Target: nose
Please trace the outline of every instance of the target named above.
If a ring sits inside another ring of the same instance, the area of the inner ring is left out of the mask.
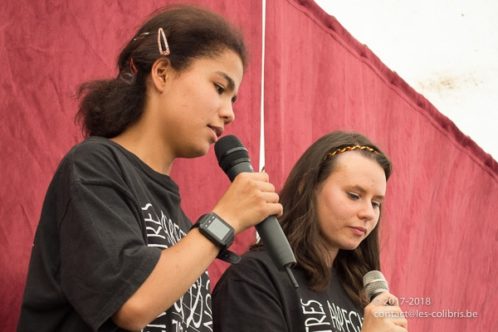
[[[378,210],[375,209],[370,202],[365,202],[361,207],[358,213],[359,216],[361,220],[368,221],[376,221],[378,217]]]
[[[220,116],[223,120],[224,124],[226,125],[234,121],[235,117],[235,116],[233,108],[233,104],[230,100],[223,105],[220,111]]]

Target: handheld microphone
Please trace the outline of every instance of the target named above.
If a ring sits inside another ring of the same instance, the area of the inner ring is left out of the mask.
[[[369,301],[372,301],[375,297],[381,293],[390,291],[389,290],[388,284],[384,276],[379,270],[373,270],[366,273],[363,277],[363,283],[365,291]],[[387,305],[394,305],[392,304],[390,298]]]
[[[275,216],[270,216],[256,226],[257,231],[266,247],[270,256],[277,267],[281,269],[285,269],[293,285],[297,288],[299,287],[292,273],[291,267],[296,263],[296,259],[288,241],[282,229]],[[230,135],[222,138],[215,144],[215,152],[219,165],[227,175],[232,182],[240,172],[254,172],[250,162],[249,154],[247,150],[237,137]]]

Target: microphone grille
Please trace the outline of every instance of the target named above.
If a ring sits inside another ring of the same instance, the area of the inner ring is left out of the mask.
[[[216,142],[215,147],[215,153],[218,160],[220,159],[225,152],[231,149],[238,147],[243,147],[243,145],[237,137],[233,135],[228,135],[221,138]]]
[[[247,150],[237,137],[233,135],[227,135],[218,140],[215,144],[215,153],[219,164],[222,169],[226,172],[234,165],[242,161],[249,161],[249,155]]]
[[[366,273],[363,277],[363,283],[364,287],[367,297],[371,300],[377,295],[382,292],[389,291],[389,287],[385,278],[381,272],[376,270],[373,270]]]

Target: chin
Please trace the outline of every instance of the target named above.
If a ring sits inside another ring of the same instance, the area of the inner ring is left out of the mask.
[[[361,241],[357,242],[354,242],[344,243],[341,247],[342,250],[351,250],[351,251],[356,249],[360,246],[361,242]]]
[[[193,148],[190,152],[190,158],[200,157],[205,155],[209,152],[210,144],[206,144],[203,146],[197,146]]]
[[[330,247],[331,248],[337,250],[337,249],[345,251],[352,251],[358,248],[361,243],[361,241],[349,240],[345,240],[347,241],[327,241]]]
[[[178,155],[177,154],[177,158],[185,158],[189,159],[194,158],[201,157],[207,154],[209,150],[209,147],[205,148],[197,147],[192,147],[183,151]]]
[[[191,152],[184,156],[182,157],[191,159],[192,158],[196,158],[204,156],[207,154],[207,151],[191,151]]]

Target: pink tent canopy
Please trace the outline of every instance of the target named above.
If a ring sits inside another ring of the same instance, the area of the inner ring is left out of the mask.
[[[236,108],[236,120],[228,132],[238,135],[248,148],[256,167],[258,160],[260,121],[265,123],[266,145],[266,170],[277,187],[281,186],[293,164],[309,144],[322,135],[335,129],[359,131],[370,137],[389,154],[394,164],[394,172],[389,185],[382,226],[382,266],[393,292],[403,299],[403,309],[418,317],[409,318],[410,331],[496,330],[497,282],[493,277],[498,271],[495,263],[498,228],[493,209],[498,201],[498,164],[386,66],[366,47],[357,42],[335,19],[327,15],[310,0],[268,0],[266,20],[265,86],[264,119],[260,118],[262,7],[260,1],[198,0],[193,2],[215,10],[228,18],[243,30],[251,56]],[[114,62],[118,52],[147,14],[171,1],[89,1],[7,0],[0,14],[0,47],[2,82],[0,101],[2,124],[0,131],[2,170],[0,193],[0,326],[2,331],[12,331],[16,325],[32,242],[45,192],[58,163],[71,146],[82,139],[80,130],[73,121],[77,106],[75,92],[79,83],[92,79],[115,76]],[[205,158],[177,161],[172,175],[181,187],[184,208],[192,219],[211,209],[228,184],[211,151]],[[242,253],[254,239],[254,230],[238,236],[235,250]],[[216,261],[210,269],[214,283],[227,266]],[[466,318],[448,318],[450,313],[463,312]]]

